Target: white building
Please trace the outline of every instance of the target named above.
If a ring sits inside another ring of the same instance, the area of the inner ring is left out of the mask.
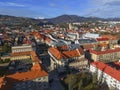
[[[22,46],[16,46],[12,47],[12,53],[20,52],[24,52],[33,51],[32,46],[30,45],[24,45]]]
[[[109,88],[112,89],[116,90],[120,90],[120,71],[115,69],[110,66],[107,66],[109,65],[102,63],[104,62],[94,62],[90,64],[90,71],[93,73],[97,73],[98,78],[97,76],[99,82],[104,83],[102,82],[106,82]]]
[[[93,39],[98,38],[101,36],[99,34],[91,33],[87,33],[83,35],[83,38],[95,38]]]

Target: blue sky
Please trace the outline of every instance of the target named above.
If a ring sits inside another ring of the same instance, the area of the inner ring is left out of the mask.
[[[0,14],[16,16],[29,17],[36,18],[50,18],[58,16],[64,14],[76,15],[83,16],[87,17],[92,16],[105,18],[114,17],[120,17],[120,0],[0,0]]]

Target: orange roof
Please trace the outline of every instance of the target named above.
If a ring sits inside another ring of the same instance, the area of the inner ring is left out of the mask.
[[[47,50],[58,60],[62,59],[63,58],[68,58],[79,57],[81,55],[81,51],[80,53],[78,48],[78,51],[77,49],[75,50],[66,51],[60,52],[57,48],[53,47],[52,47]]]
[[[103,35],[100,37],[104,38],[108,38],[114,40],[118,39],[117,38],[117,36],[114,36],[109,34],[107,35]]]
[[[2,82],[3,84],[4,77],[1,77],[0,80],[0,89],[2,86]]]
[[[62,56],[65,58],[69,58],[78,57],[80,56],[80,54],[79,50],[73,50],[69,51],[66,51],[62,52]]]
[[[120,81],[120,71],[115,69],[111,67],[106,64],[105,64],[102,62],[95,62],[91,63],[91,64],[96,67],[102,71],[106,73],[117,80]]]
[[[90,52],[98,55],[103,54],[113,53],[116,52],[120,52],[120,48],[117,48],[113,49],[108,49],[104,51],[102,51],[90,50]]]
[[[12,90],[12,86],[16,83],[24,81],[32,80],[39,77],[48,76],[48,73],[41,69],[41,66],[38,64],[37,64],[32,67],[37,69],[32,69],[31,71],[25,72],[18,73],[20,72],[18,72],[14,74],[10,75],[8,75],[5,77],[6,85],[4,85],[0,88],[3,90]]]
[[[41,38],[41,36],[39,32],[33,32],[32,34],[39,39]]]
[[[64,45],[62,46],[61,46],[56,47],[60,50],[69,50],[69,46],[68,45]]]
[[[61,54],[57,48],[53,47],[49,48],[48,50],[52,55],[58,59],[58,60],[62,58]]]
[[[18,72],[14,74],[6,76],[6,77],[13,78],[17,80],[22,80],[23,82],[24,79],[29,80],[36,79],[34,78],[46,76],[49,74],[43,70],[42,69],[40,65],[39,64],[35,64],[32,68],[31,71],[24,72],[20,73]]]
[[[108,38],[96,38],[97,41],[108,41],[110,39]]]

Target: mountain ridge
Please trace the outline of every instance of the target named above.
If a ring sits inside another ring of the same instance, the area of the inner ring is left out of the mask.
[[[43,23],[48,24],[46,23],[53,24],[57,24],[66,23],[81,22],[87,22],[92,21],[90,22],[103,21],[120,21],[120,18],[106,18],[92,17],[86,17],[75,15],[69,15],[66,14],[52,18],[41,19],[37,19],[26,17],[21,17],[6,15],[0,15],[0,19],[2,23],[2,20],[4,22],[8,22],[8,24],[12,22],[16,22],[14,23],[18,22],[17,23],[19,22],[20,23],[24,22],[24,24],[27,20],[28,24],[30,22],[32,22],[39,25],[39,23],[45,24]]]

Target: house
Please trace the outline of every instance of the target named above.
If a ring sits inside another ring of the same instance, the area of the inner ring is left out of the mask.
[[[113,90],[113,89],[116,90],[120,90],[120,71],[115,69],[115,68],[112,67],[108,65],[103,63],[104,62],[98,62],[100,61],[96,62],[92,62],[90,65],[90,70],[94,75],[96,73],[97,74],[97,78],[99,83],[106,83],[107,84],[109,88]]]
[[[61,51],[59,47],[59,49],[54,47],[50,47],[48,50],[49,56],[50,54],[51,66],[51,70],[64,68],[65,66],[69,66],[70,63],[74,63],[75,65],[75,62],[82,63],[79,65],[84,65],[82,64],[84,61],[87,62],[86,59],[82,59],[84,58],[84,50],[83,52],[82,48],[70,49],[72,50],[68,49],[68,47],[67,46],[63,46],[62,50]],[[85,63],[86,65],[85,64],[86,68],[88,63]],[[83,66],[78,66],[81,67]]]

